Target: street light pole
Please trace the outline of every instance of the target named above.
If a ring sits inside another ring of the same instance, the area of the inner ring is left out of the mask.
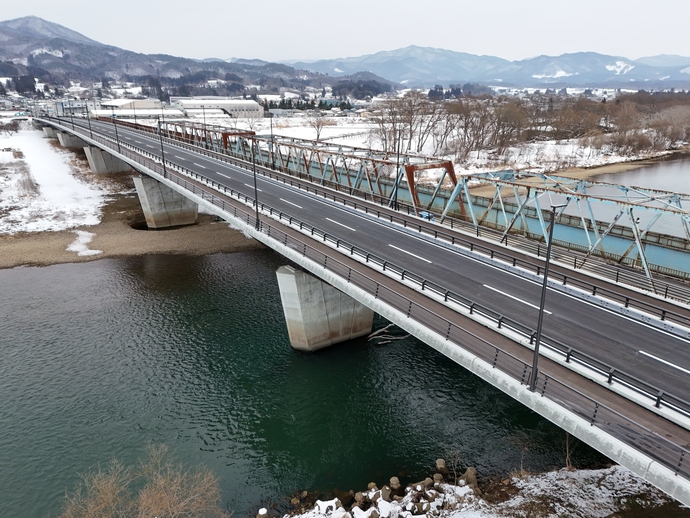
[[[399,210],[398,203],[398,194],[399,178],[400,146],[401,135],[400,134],[400,128],[397,132],[398,137],[396,141],[396,165],[395,180],[393,196],[393,210]],[[394,132],[395,135],[395,129]]]
[[[113,123],[114,124],[116,140],[118,149],[118,152],[121,152],[117,127],[116,117],[114,112],[114,108],[115,107],[111,106],[111,110]]]
[[[255,138],[252,138],[252,158],[253,174],[255,201],[255,205],[256,217],[255,226],[256,230],[260,230],[259,209],[258,194],[256,169],[255,152],[256,141]]]
[[[165,162],[164,149],[163,145],[162,132],[162,125],[160,117],[158,122],[159,128],[159,136],[161,152],[161,156],[164,175],[164,177],[167,177],[167,172]]]
[[[548,279],[553,238],[553,232],[555,224],[555,215],[557,209],[565,207],[567,204],[551,206],[551,213],[549,233],[541,294],[535,342],[532,370],[529,389],[533,392],[535,391],[538,372],[538,362],[539,352],[542,330],[543,318]]]
[[[93,137],[92,129],[91,125],[89,113],[88,101],[85,101],[86,113],[87,120],[89,128],[90,136],[92,139]]]
[[[274,157],[274,144],[273,125],[272,121],[273,115],[269,110],[270,127],[271,135],[271,144],[270,148],[271,160],[271,166],[274,171],[276,169]]]
[[[207,136],[206,125],[205,110],[205,106],[202,100],[202,109],[203,119],[204,139],[204,148],[207,149]]]

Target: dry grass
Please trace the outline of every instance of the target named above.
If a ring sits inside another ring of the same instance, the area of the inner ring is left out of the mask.
[[[185,469],[182,465],[174,464],[168,458],[166,446],[154,446],[148,448],[148,457],[136,468],[126,467],[117,461],[111,461],[105,470],[99,469],[94,473],[83,475],[81,485],[73,492],[67,494],[63,513],[59,518],[148,518],[152,517],[165,518],[221,518],[231,516],[219,506],[220,490],[217,477],[205,468]]]

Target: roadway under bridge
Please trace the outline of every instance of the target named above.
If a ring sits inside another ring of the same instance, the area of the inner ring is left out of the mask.
[[[684,287],[665,285],[676,295],[667,299],[642,284],[633,286],[618,281],[620,270],[601,263],[595,276],[555,258],[548,294],[540,360],[534,392],[527,384],[533,374],[532,359],[544,261],[535,253],[494,241],[495,230],[474,229],[472,233],[423,219],[376,200],[353,196],[332,186],[301,180],[267,166],[257,165],[259,150],[245,160],[141,129],[100,121],[39,119],[34,122],[79,139],[88,147],[98,148],[204,210],[218,215],[278,252],[295,265],[397,325],[682,502],[690,506],[690,384],[690,309],[676,300],[685,296]],[[352,327],[341,326],[342,336],[352,336]],[[325,289],[324,300],[335,300]]]

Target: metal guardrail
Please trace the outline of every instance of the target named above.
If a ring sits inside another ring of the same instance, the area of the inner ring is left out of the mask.
[[[472,315],[477,315],[494,324],[497,329],[507,329],[515,333],[532,344],[537,336],[535,330],[466,297],[462,296],[359,247],[355,246],[336,236],[332,236],[316,227],[284,213],[265,204],[259,203],[260,210],[266,211],[302,231],[347,252],[351,256],[357,256],[366,263],[374,264],[385,272],[394,273],[403,281],[415,282],[422,292],[427,291],[443,298],[444,303],[451,302],[463,308]],[[549,349],[562,355],[566,363],[577,363],[593,371],[606,378],[608,384],[618,383],[645,397],[657,408],[667,408],[690,418],[690,403],[636,377],[546,335],[542,335],[541,346]],[[166,160],[168,164],[186,175],[253,206],[256,202],[253,198],[227,187],[192,170]],[[155,164],[159,170],[154,169],[149,160],[141,161],[138,155],[124,152],[128,146],[136,149],[139,154],[157,160],[161,160],[155,154],[127,143],[120,142],[120,153],[152,169],[163,176],[174,181],[177,176],[169,174],[168,170]],[[480,250],[490,254],[491,258],[499,258],[502,253],[472,242],[467,242],[471,250]],[[91,137],[116,151],[111,139]],[[329,192],[321,191],[321,195],[325,198],[334,199]],[[513,261],[513,265],[520,264],[519,259],[505,255]],[[293,181],[279,178],[284,183],[293,185]],[[526,264],[536,266],[538,275],[540,266],[525,261]],[[565,286],[568,278],[562,274],[562,281]],[[633,302],[626,302],[626,307],[634,307]],[[432,229],[435,235],[439,235],[438,229]],[[388,214],[392,222],[396,216]],[[452,242],[458,240],[454,236],[450,236]],[[665,319],[670,320],[668,311]],[[597,287],[592,291],[597,295]],[[189,147],[196,152],[196,147]],[[349,203],[344,198],[342,203]],[[414,223],[421,228],[427,228]]]
[[[268,237],[298,252],[303,256],[370,294],[457,346],[470,352],[523,385],[527,385],[532,369],[531,364],[527,363],[379,282],[263,220],[259,220],[257,229]],[[686,459],[690,454],[690,450],[676,444],[577,390],[541,371],[538,374],[536,392],[560,405],[625,443],[655,459],[678,475],[690,480],[690,464]],[[132,152],[121,145],[120,154],[144,166],[255,228],[257,224],[255,213],[241,209],[217,195],[219,190],[251,207],[256,203],[254,199],[191,171],[176,174],[147,158],[160,159],[143,149]],[[496,318],[498,327],[509,326],[519,332],[529,330],[524,325],[512,321],[462,297],[454,294],[386,261],[379,259],[379,266],[397,272],[404,279],[417,279],[423,289],[430,289],[458,303],[470,304],[471,311],[483,311],[485,315]],[[261,209],[291,225],[299,224],[302,229],[308,228],[311,234],[325,242],[329,240],[329,235],[292,217],[264,204],[260,204]],[[664,405],[690,415],[690,404],[676,397],[657,390],[657,406]],[[371,262],[377,262],[375,256],[330,235],[332,243],[353,255],[357,252]],[[625,384],[641,382],[639,389],[653,387],[613,368],[609,372],[610,378]],[[605,364],[563,345],[571,360],[593,360],[600,371],[605,372]],[[115,151],[117,146],[109,139],[94,135],[92,139]],[[200,182],[207,183],[208,189],[190,182],[180,175],[189,174]]]
[[[647,277],[628,268],[623,268],[592,257],[585,258],[581,255],[568,249],[569,243],[562,243],[566,246],[552,248],[552,262],[559,262],[563,264],[573,264],[573,269],[587,270],[617,284],[633,287],[690,305],[690,287],[655,279],[653,287]],[[491,239],[500,245],[511,246],[540,257],[545,253],[546,245],[515,234],[503,236],[503,233],[487,227],[475,228],[472,223],[447,216],[442,223],[449,227],[479,237]],[[308,185],[297,182],[288,182],[293,186],[353,207],[357,209],[357,203],[342,195],[337,197],[332,191],[340,192],[341,185],[325,180],[321,181],[306,174],[284,169],[277,165],[280,175],[257,164],[257,172],[267,177],[288,183],[282,175],[307,181]],[[248,163],[225,154],[190,144],[182,140],[164,137],[167,143],[240,167],[246,168]],[[681,324],[690,323],[690,318],[665,311],[643,302],[628,304],[635,300],[618,294],[612,300],[624,303],[625,306],[647,311],[651,308],[658,310],[660,318]],[[467,248],[469,240],[438,232],[438,228],[415,223],[414,227],[421,233],[443,239]],[[365,202],[385,206],[388,200],[373,196],[369,193],[352,189],[347,196],[360,198]],[[159,136],[156,128],[150,128],[120,120],[119,124],[129,129]],[[616,293],[590,283],[579,281],[586,291],[592,290],[593,294]],[[415,208],[398,201],[398,206],[405,210],[408,216],[416,216]],[[359,208],[382,218],[381,211],[370,212],[368,204],[360,204]],[[518,259],[520,263],[539,272],[539,266],[524,260]],[[501,260],[513,261],[514,257],[506,253],[496,252]],[[399,217],[394,217],[389,221],[401,223],[406,227],[409,220]],[[481,252],[496,250],[489,247],[474,244]],[[553,270],[550,274],[552,279],[558,275]],[[564,284],[568,281],[568,276],[562,275]],[[322,189],[311,186],[318,182]],[[100,119],[104,122],[114,122],[107,119]],[[332,188],[328,192],[323,187]]]

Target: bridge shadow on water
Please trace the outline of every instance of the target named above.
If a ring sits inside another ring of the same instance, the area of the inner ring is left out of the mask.
[[[310,354],[294,352],[289,344],[274,270],[285,260],[270,250],[198,257],[178,256],[146,256],[68,265],[0,271],[0,284],[5,287],[0,309],[8,317],[0,323],[0,333],[7,345],[0,371],[4,383],[0,387],[0,451],[5,452],[0,461],[0,516],[57,514],[63,492],[78,481],[78,475],[115,457],[132,463],[150,442],[167,444],[179,460],[189,464],[204,463],[219,476],[225,503],[240,516],[252,515],[260,505],[272,505],[284,510],[289,495],[298,490],[322,492],[365,488],[368,482],[384,483],[395,474],[404,482],[428,475],[436,458],[458,450],[465,465],[476,465],[480,476],[504,475],[513,470],[543,471],[565,466],[565,433],[412,337],[382,345],[362,339]],[[572,456],[577,467],[597,467],[607,464],[606,458],[579,442]],[[376,329],[388,323],[377,316]]]

